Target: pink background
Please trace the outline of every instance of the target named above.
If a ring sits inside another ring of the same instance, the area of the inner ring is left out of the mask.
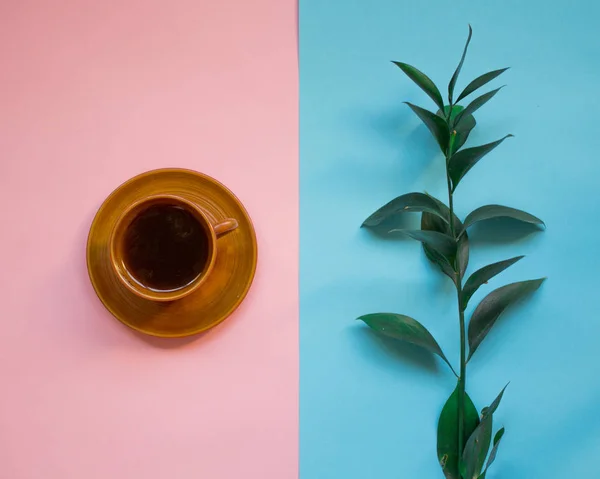
[[[4,1],[0,7],[0,213],[1,217],[0,320],[0,477],[9,479],[202,478],[218,479],[261,478],[285,479],[298,477],[298,307],[297,284],[298,229],[297,78],[296,5],[292,0],[232,0]],[[259,244],[259,266],[252,290],[240,309],[223,324],[197,340],[168,341],[145,338],[128,330],[106,312],[91,288],[85,266],[85,240],[93,215],[105,197],[124,180],[145,170],[171,166],[191,168],[216,177],[240,196],[255,223]]]

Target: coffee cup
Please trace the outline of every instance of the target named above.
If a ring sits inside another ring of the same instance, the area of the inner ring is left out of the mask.
[[[238,223],[233,217],[217,222],[211,219],[201,207],[188,199],[175,195],[164,194],[145,197],[126,208],[116,222],[109,239],[110,263],[120,282],[130,291],[139,297],[153,301],[173,301],[181,299],[199,289],[206,280],[215,266],[218,250],[218,239],[238,228]]]

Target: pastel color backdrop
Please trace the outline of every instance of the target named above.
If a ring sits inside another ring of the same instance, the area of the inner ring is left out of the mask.
[[[0,168],[0,215],[2,219],[0,285],[2,332],[0,336],[0,477],[8,479],[204,478],[229,479],[247,477],[287,479],[297,478],[298,422],[298,339],[297,254],[298,250],[297,101],[297,14],[294,0],[146,1],[27,0],[0,5]],[[89,282],[85,265],[85,241],[93,216],[105,197],[127,178],[150,169],[174,166],[198,170],[220,179],[242,199],[255,223],[260,248],[257,274],[251,292],[239,310],[223,324],[196,340],[165,341],[142,338],[114,320],[98,301]]]
[[[469,390],[479,408],[489,403],[506,383],[511,380],[495,421],[507,431],[489,479],[559,479],[575,477],[598,477],[597,459],[600,453],[600,375],[598,299],[598,227],[600,162],[598,124],[600,72],[598,23],[600,3],[592,1],[487,1],[333,0],[302,0],[300,8],[300,70],[301,234],[300,287],[301,293],[300,470],[302,479],[441,478],[435,451],[436,417],[456,382],[439,361],[379,339],[354,320],[358,315],[388,310],[411,315],[427,325],[455,364],[458,357],[458,329],[453,287],[426,260],[417,242],[379,240],[358,227],[371,212],[401,193],[425,190],[445,199],[445,183],[443,161],[428,131],[401,101],[432,107],[432,102],[389,61],[402,60],[426,71],[444,90],[461,54],[470,21],[475,33],[458,88],[485,71],[508,66],[513,68],[492,85],[509,85],[476,115],[479,124],[468,144],[481,144],[511,133],[517,135],[482,160],[464,179],[456,194],[457,213],[462,217],[479,205],[496,203],[519,207],[545,219],[548,230],[507,242],[497,231],[473,230],[470,270],[523,253],[528,256],[477,293],[474,304],[493,288],[514,281],[545,276],[549,279],[536,296],[505,313],[470,363]]]

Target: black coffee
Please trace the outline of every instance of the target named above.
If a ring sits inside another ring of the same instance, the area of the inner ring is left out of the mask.
[[[208,261],[209,243],[207,234],[201,223],[187,210],[179,206],[166,204],[150,206],[136,217],[126,231],[124,241],[124,258],[125,266],[133,277],[144,286],[154,290],[163,291],[174,290],[188,285],[202,273]]]

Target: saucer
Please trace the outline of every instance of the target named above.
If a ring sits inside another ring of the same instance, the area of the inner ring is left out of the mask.
[[[87,264],[90,280],[101,302],[119,321],[139,332],[158,337],[183,337],[203,332],[215,326],[227,318],[242,302],[249,290],[255,274],[257,259],[257,243],[253,224],[244,207],[232,192],[213,178],[191,170],[170,168],[150,171],[139,175],[122,184],[101,205],[91,225],[87,245]],[[239,226],[234,231],[217,240],[218,252],[214,269],[199,290],[179,300],[163,303],[146,300],[135,295],[122,285],[111,266],[109,255],[109,236],[119,216],[126,207],[143,198],[154,194],[175,194],[192,201],[204,209],[208,217],[216,222],[229,218],[237,219]]]

